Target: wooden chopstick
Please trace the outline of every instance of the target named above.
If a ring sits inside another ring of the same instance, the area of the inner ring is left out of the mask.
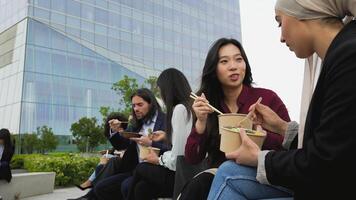
[[[224,114],[223,113],[211,105],[209,103],[208,106],[214,110],[216,112],[220,114]],[[195,100],[198,96],[194,93],[192,92],[191,91],[190,97]]]
[[[245,122],[245,120],[250,118],[252,114],[255,110],[255,106],[243,119],[238,122],[237,127],[239,127],[244,120]],[[262,101],[262,97],[259,97],[257,101],[256,100],[256,104],[258,104]]]

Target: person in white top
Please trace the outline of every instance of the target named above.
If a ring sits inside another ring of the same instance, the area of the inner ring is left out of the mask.
[[[184,155],[184,150],[187,138],[192,128],[192,118],[190,94],[191,90],[189,83],[183,73],[174,68],[170,68],[163,71],[157,79],[157,86],[159,87],[161,95],[166,107],[166,116],[167,126],[165,131],[157,131],[153,133],[160,136],[160,138],[168,143],[172,143],[172,149],[163,153],[160,157],[151,151],[149,155],[144,159],[146,162],[141,163],[136,167],[132,184],[130,187],[128,199],[151,199],[161,197],[173,197],[174,181],[177,156]]]

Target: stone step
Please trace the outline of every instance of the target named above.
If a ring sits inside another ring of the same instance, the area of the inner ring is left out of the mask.
[[[5,200],[15,200],[27,197],[44,194],[51,193],[53,192],[54,186],[55,176],[55,172],[35,172],[31,173],[14,173],[10,184],[3,180],[0,181],[0,196]]]

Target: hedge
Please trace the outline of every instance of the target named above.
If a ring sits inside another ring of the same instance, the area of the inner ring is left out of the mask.
[[[11,162],[12,168],[22,168],[27,170],[30,172],[56,172],[55,185],[58,186],[66,186],[80,183],[88,178],[89,176],[94,170],[96,166],[99,161],[99,157],[83,157],[78,154],[66,153],[59,153],[54,154],[44,155],[39,154],[19,155],[15,155]]]

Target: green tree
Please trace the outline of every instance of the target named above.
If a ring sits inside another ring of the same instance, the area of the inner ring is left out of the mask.
[[[101,126],[97,124],[97,119],[95,118],[90,118],[84,117],[80,119],[79,120],[79,121],[72,124],[70,129],[80,152],[87,152],[92,151],[100,144],[104,144],[106,141],[106,139],[103,133],[102,134],[103,130]]]
[[[144,85],[141,87],[146,87],[152,91],[155,96],[156,97],[160,98],[160,94],[159,89],[157,86],[157,77],[153,76],[149,76],[149,78],[145,80]]]
[[[37,127],[37,133],[40,138],[39,144],[40,150],[43,154],[44,153],[55,150],[57,147],[59,142],[57,137],[54,134],[51,127],[43,126],[41,127]]]
[[[121,105],[122,109],[123,110],[114,110],[109,108],[111,107],[101,107],[100,111],[103,116],[104,117],[108,115],[103,115],[113,112],[120,112],[127,116],[129,116],[131,112],[131,97],[134,92],[139,88],[143,88],[144,87],[148,88],[153,92],[156,97],[159,97],[159,91],[157,85],[156,87],[157,77],[153,76],[151,76],[147,79],[144,82],[140,87],[135,78],[131,78],[126,75],[125,74],[124,78],[113,84],[112,89],[121,97],[119,104]]]
[[[26,133],[27,134],[22,134],[21,137],[22,144],[22,148],[24,152],[22,153],[26,153],[31,154],[38,150],[40,145],[40,141],[38,137],[35,133],[30,134]]]
[[[131,95],[134,94],[132,93],[138,89],[138,84],[136,79],[135,78],[131,78],[126,75],[124,75],[124,78],[113,84],[112,89],[121,97],[119,103],[123,109],[122,108],[121,112],[128,116],[130,114],[131,110]]]

